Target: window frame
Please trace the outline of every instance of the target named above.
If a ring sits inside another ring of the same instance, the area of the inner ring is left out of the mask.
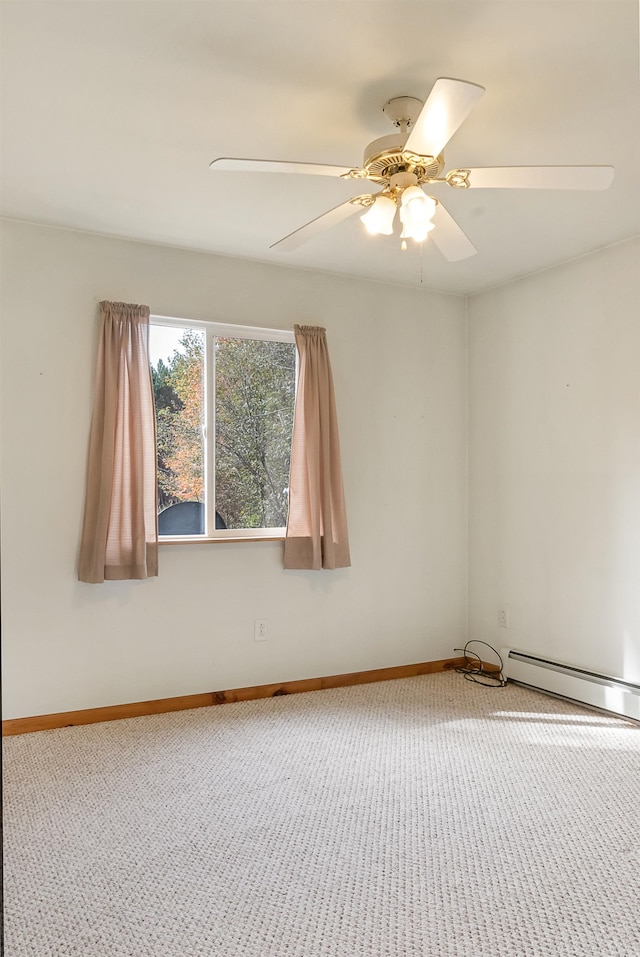
[[[159,545],[201,544],[205,543],[279,541],[285,539],[286,527],[217,529],[215,525],[215,389],[216,381],[214,340],[219,337],[292,343],[295,347],[295,335],[293,330],[219,322],[214,320],[196,320],[152,314],[149,319],[150,327],[155,326],[202,331],[205,337],[203,385],[204,401],[204,421],[202,429],[204,448],[205,533],[201,535],[158,535]],[[299,355],[295,349],[295,390],[298,385]]]

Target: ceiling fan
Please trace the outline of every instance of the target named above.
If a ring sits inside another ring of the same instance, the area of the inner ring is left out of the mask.
[[[382,111],[401,132],[374,140],[365,149],[361,168],[270,160],[221,157],[212,161],[210,168],[229,171],[297,173],[369,181],[382,188],[377,192],[358,195],[327,211],[270,246],[283,252],[293,250],[322,231],[358,212],[368,232],[374,235],[392,235],[396,212],[402,223],[401,241],[404,249],[408,238],[420,243],[433,231],[432,240],[448,261],[465,259],[478,251],[438,198],[428,195],[423,187],[444,183],[455,189],[499,188],[604,190],[611,184],[614,174],[612,166],[532,166],[460,168],[445,173],[444,148],[485,92],[482,86],[458,79],[438,78],[426,101],[408,96],[395,97],[385,104]]]

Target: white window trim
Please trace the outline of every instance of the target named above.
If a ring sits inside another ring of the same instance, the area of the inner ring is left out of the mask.
[[[215,529],[215,497],[208,492],[214,487],[215,465],[215,441],[208,441],[207,436],[215,436],[214,402],[210,400],[210,392],[215,389],[214,341],[216,337],[226,337],[295,343],[295,331],[257,326],[238,325],[207,320],[194,320],[151,314],[150,325],[189,329],[201,329],[205,334],[205,357],[204,390],[205,422],[204,426],[205,448],[204,477],[205,499],[205,534],[193,536],[159,536],[159,544],[193,544],[227,542],[265,541],[284,540],[287,527]],[[298,374],[298,356],[296,352],[296,385]]]

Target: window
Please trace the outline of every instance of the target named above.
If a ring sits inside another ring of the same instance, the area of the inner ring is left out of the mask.
[[[257,538],[283,535],[287,519],[289,470],[296,378],[296,350],[293,332],[151,317],[150,354],[156,409],[158,464],[159,534],[161,538]]]

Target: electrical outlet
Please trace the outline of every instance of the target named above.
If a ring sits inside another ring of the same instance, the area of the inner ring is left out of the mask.
[[[503,628],[509,628],[509,611],[507,606],[499,607],[498,614],[498,625]]]
[[[266,620],[262,619],[254,619],[254,641],[267,641],[267,624]]]

